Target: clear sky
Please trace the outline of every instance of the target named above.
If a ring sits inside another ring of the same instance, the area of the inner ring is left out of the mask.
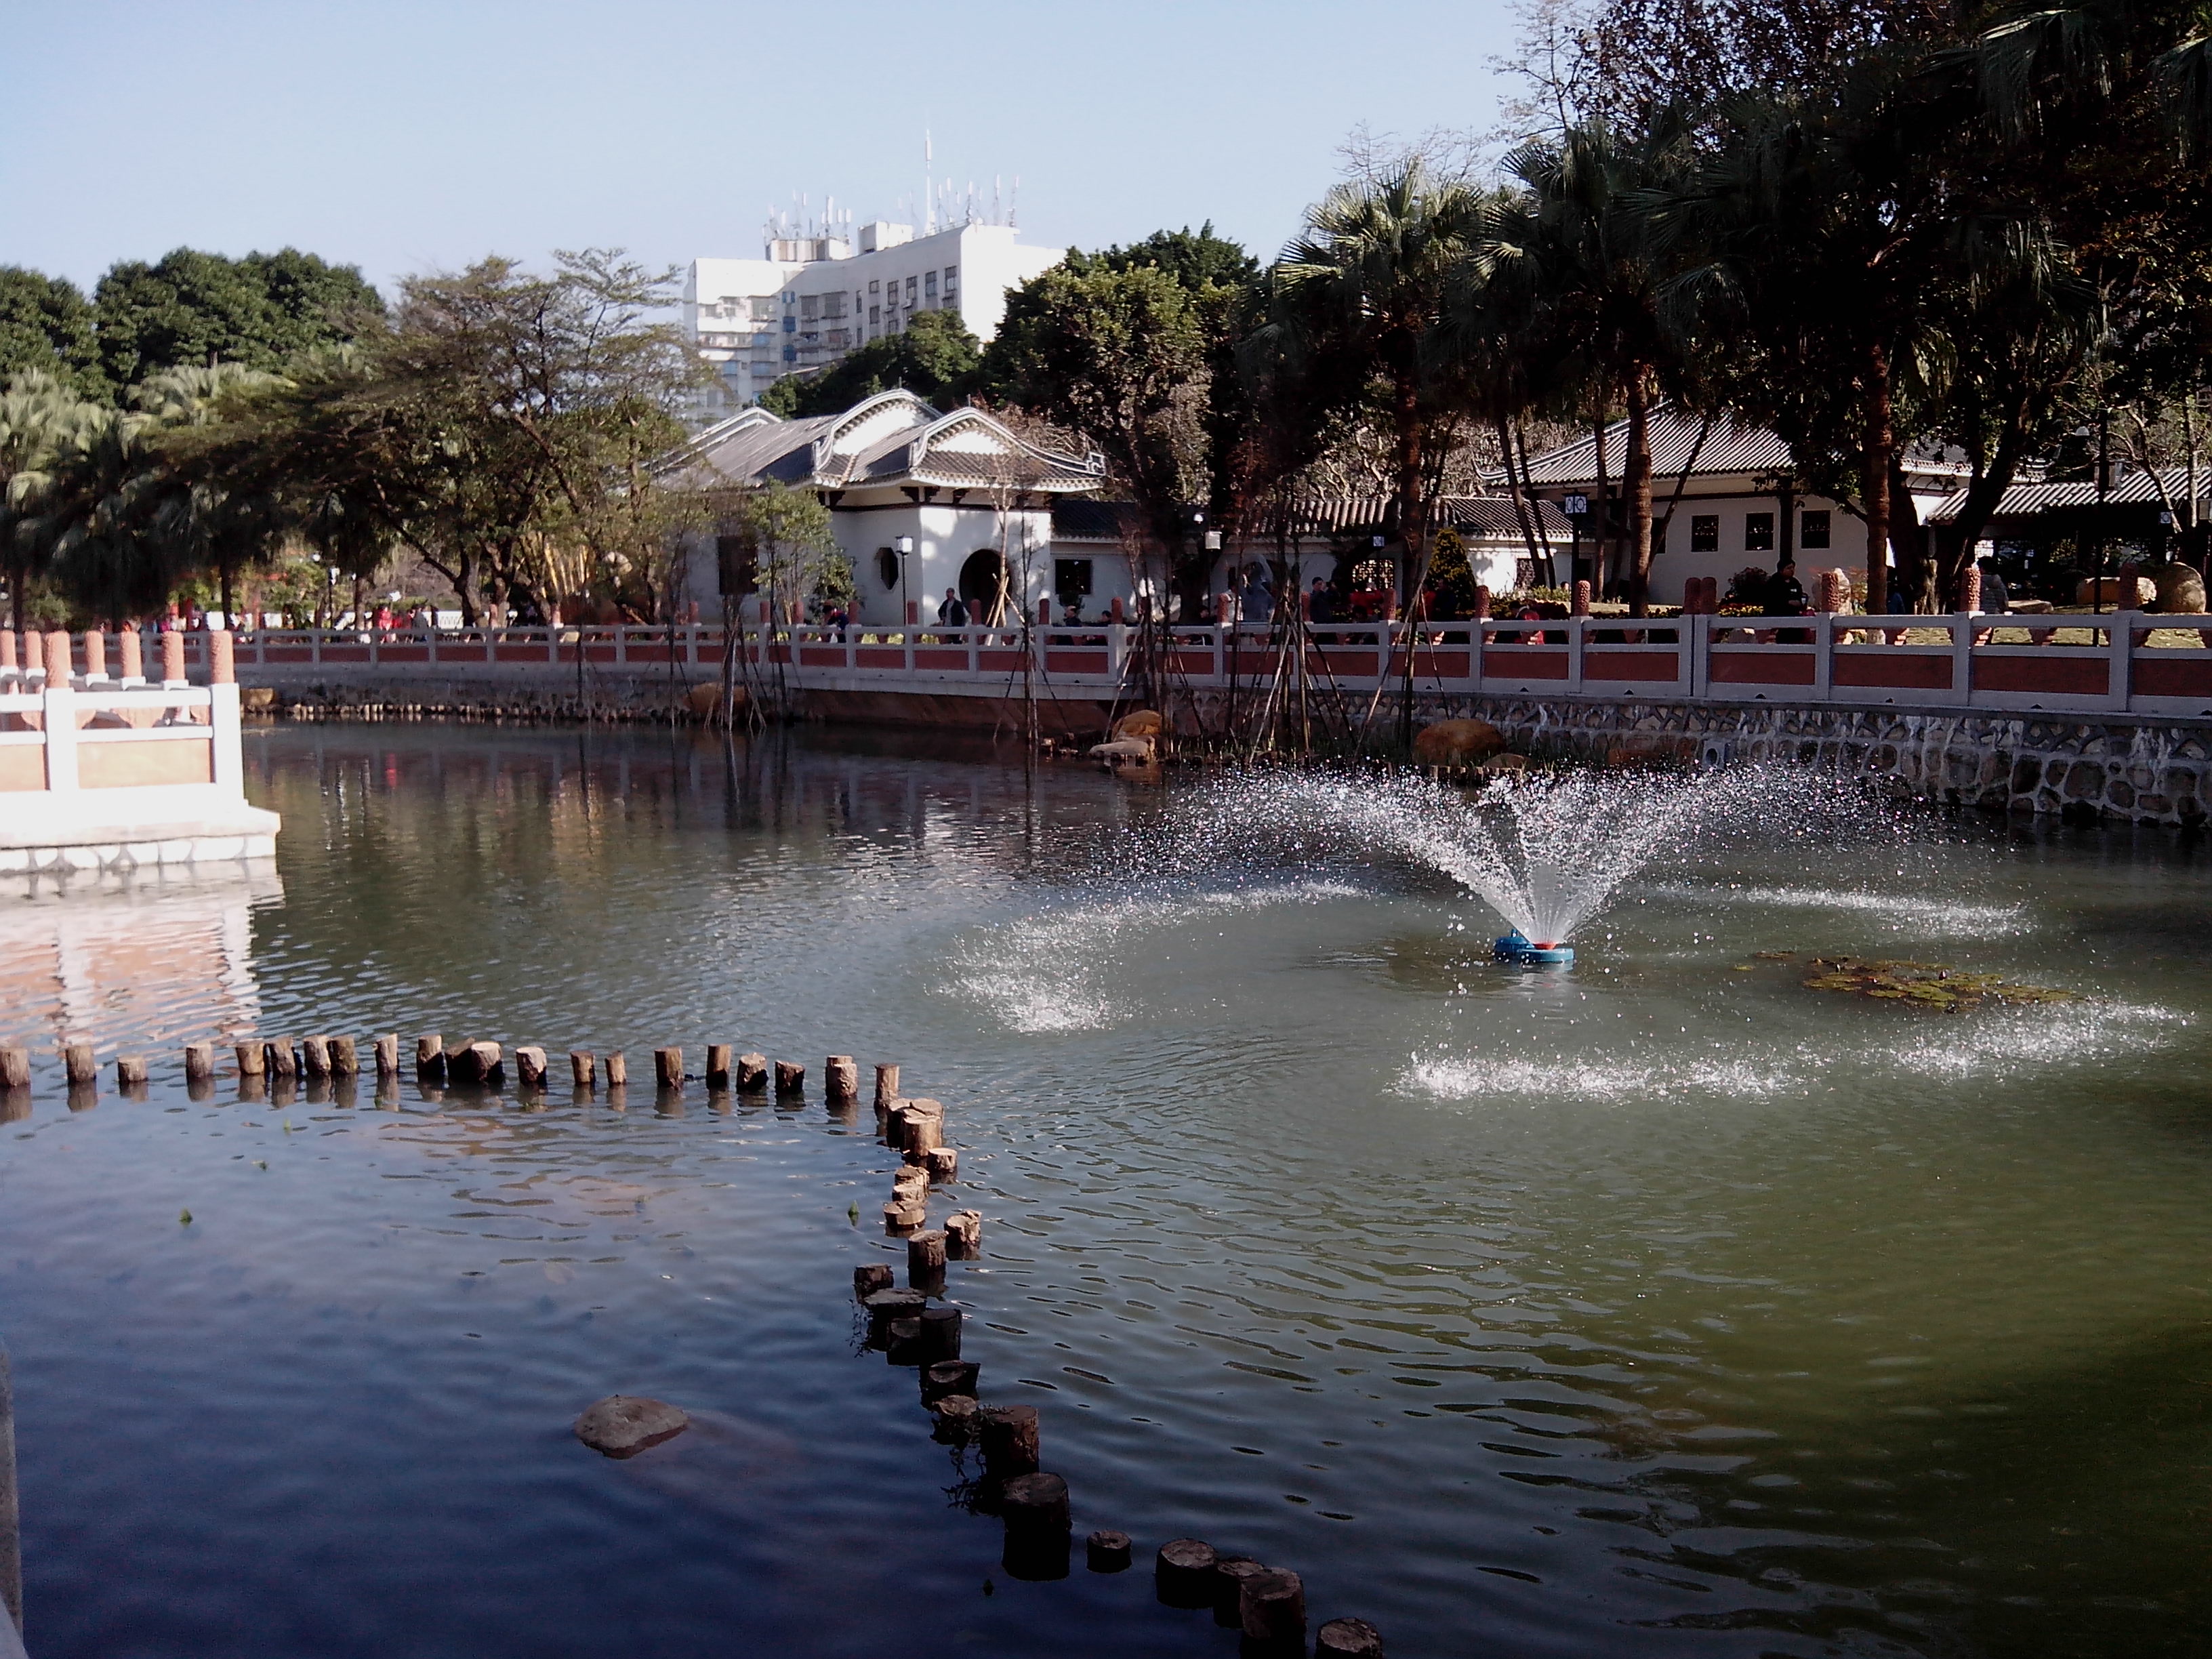
[[[924,129],[933,133],[938,175],[982,187],[1018,178],[1024,241],[1094,246],[1207,219],[1264,255],[1278,248],[1340,169],[1335,150],[1355,125],[1412,136],[1435,127],[1488,130],[1499,92],[1489,60],[1509,47],[1515,20],[1503,0],[1334,4],[1311,0],[0,0],[0,264],[24,264],[91,284],[111,263],[187,245],[234,255],[290,245],[361,268],[375,283],[497,252],[535,262],[555,246],[619,246],[658,265],[704,255],[757,257],[768,208],[833,195],[862,220],[894,217],[922,188]]]

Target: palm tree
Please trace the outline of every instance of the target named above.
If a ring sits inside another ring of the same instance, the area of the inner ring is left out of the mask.
[[[45,371],[28,370],[14,376],[0,396],[0,558],[3,558],[12,602],[12,627],[20,631],[26,624],[27,589],[38,550],[28,525],[40,513],[54,482],[54,465],[61,452],[94,411]]]
[[[1692,129],[1674,113],[1664,111],[1641,129],[1623,132],[1600,120],[1569,128],[1556,139],[1525,143],[1506,158],[1506,171],[1526,186],[1527,198],[1497,217],[1495,233],[1477,259],[1485,308],[1496,314],[1501,295],[1518,297],[1517,314],[1507,308],[1508,331],[1528,343],[1547,339],[1559,382],[1579,386],[1585,413],[1601,424],[1616,407],[1626,410],[1627,428],[1621,477],[1627,531],[1627,592],[1633,615],[1647,614],[1654,527],[1649,419],[1658,401],[1686,393],[1690,357],[1681,309],[1669,302],[1669,289],[1681,268],[1683,250],[1677,240],[1656,234],[1648,205],[1654,195],[1676,188],[1692,167]],[[1503,396],[1526,369],[1502,357],[1501,368],[1521,370],[1500,389]]]
[[[1314,357],[1357,366],[1340,378],[1369,400],[1390,438],[1394,484],[1391,528],[1407,551],[1408,611],[1421,583],[1439,467],[1469,408],[1465,362],[1444,322],[1455,285],[1488,225],[1486,196],[1462,179],[1437,177],[1415,156],[1381,178],[1342,182],[1308,213],[1304,234],[1285,249],[1273,273],[1279,323]]]

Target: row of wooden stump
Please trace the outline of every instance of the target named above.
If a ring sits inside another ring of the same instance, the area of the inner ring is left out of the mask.
[[[950,1446],[979,1445],[985,1468],[975,1505],[1002,1518],[1006,1534],[1002,1565],[1017,1578],[1065,1577],[1072,1547],[1072,1507],[1065,1478],[1042,1469],[1039,1413],[1028,1406],[982,1406],[978,1398],[980,1364],[960,1357],[964,1316],[961,1310],[930,1300],[943,1293],[947,1261],[979,1257],[981,1215],[975,1210],[957,1211],[939,1231],[926,1227],[927,1197],[932,1182],[952,1178],[957,1153],[943,1145],[944,1109],[933,1098],[897,1097],[897,1067],[879,1067],[877,1109],[884,1141],[902,1154],[891,1200],[884,1206],[886,1231],[908,1242],[908,1286],[896,1289],[890,1265],[872,1262],[854,1269],[854,1296],[867,1316],[866,1346],[884,1352],[890,1364],[919,1368],[921,1402],[935,1419],[933,1437]],[[1155,1560],[1156,1593],[1166,1606],[1212,1611],[1217,1623],[1241,1630],[1252,1651],[1267,1654],[1304,1654],[1309,1623],[1300,1576],[1218,1550],[1201,1540],[1176,1539],[1161,1546]],[[1380,1659],[1380,1636],[1364,1621],[1341,1618],[1324,1623],[1314,1638],[1316,1659]],[[1101,1529],[1085,1538],[1086,1561],[1091,1571],[1115,1573],[1132,1565],[1133,1543],[1126,1533]]]
[[[231,1045],[240,1081],[341,1079],[360,1074],[362,1056],[356,1036],[338,1035],[247,1039]],[[770,1061],[758,1053],[735,1054],[732,1044],[708,1044],[704,1074],[687,1074],[681,1047],[654,1050],[655,1085],[665,1090],[678,1090],[690,1081],[704,1081],[709,1089],[765,1093],[772,1085],[779,1097],[804,1093],[807,1068],[796,1061]],[[419,1082],[499,1087],[507,1080],[506,1053],[500,1043],[477,1040],[447,1050],[441,1034],[425,1034],[416,1038],[416,1072]],[[579,1090],[594,1089],[602,1074],[610,1089],[627,1085],[626,1057],[619,1050],[600,1056],[588,1050],[572,1050],[568,1055],[572,1084]],[[859,1096],[859,1066],[850,1055],[831,1055],[823,1065],[824,1090],[831,1106],[853,1105]],[[92,1043],[68,1042],[63,1048],[65,1078],[72,1089],[98,1083],[100,1067]],[[550,1061],[544,1048],[527,1044],[514,1049],[514,1080],[523,1087],[547,1087]],[[30,1086],[30,1053],[24,1045],[0,1045],[0,1090],[24,1090]],[[182,1059],[187,1083],[207,1083],[216,1077],[218,1049],[212,1041],[185,1044]],[[395,1079],[400,1072],[400,1037],[395,1032],[372,1038],[373,1060],[379,1079]],[[125,1054],[113,1060],[116,1084],[125,1090],[144,1085],[149,1076],[149,1060],[144,1054]],[[877,1066],[878,1100],[884,1099],[885,1073],[895,1094],[898,1066]]]

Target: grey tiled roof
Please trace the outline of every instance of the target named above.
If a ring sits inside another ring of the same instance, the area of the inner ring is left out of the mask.
[[[2016,483],[2006,489],[1991,516],[2002,519],[2028,517],[2049,510],[2108,505],[2114,506],[2147,505],[2170,500],[2179,504],[2190,492],[2187,468],[2174,467],[2160,470],[2136,469],[2118,476],[2101,498],[2095,480]],[[1961,489],[1927,514],[1929,522],[1954,522],[1964,507],[1967,491]],[[2212,467],[2199,466],[2196,483],[2200,502],[2212,493]]]
[[[1727,414],[1705,417],[1668,404],[1654,409],[1647,423],[1655,478],[1673,476],[1763,475],[1790,471],[1795,464],[1790,447],[1778,434],[1761,427],[1741,423]],[[1596,439],[1593,434],[1528,461],[1528,483],[1536,488],[1595,484],[1599,476]],[[1909,471],[1945,478],[1962,477],[1966,468],[1939,450],[1915,445],[1910,453]],[[1626,450],[1627,422],[1624,419],[1606,428],[1606,475],[1618,488]]]

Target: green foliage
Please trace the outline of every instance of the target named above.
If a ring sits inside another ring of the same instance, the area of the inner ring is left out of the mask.
[[[99,368],[93,307],[71,282],[19,267],[0,267],[0,382],[25,371],[40,371],[81,397],[99,396],[107,389]]]
[[[1474,613],[1478,586],[1462,534],[1455,527],[1448,526],[1437,532],[1433,543],[1429,582],[1432,616],[1443,618],[1472,617]]]
[[[814,492],[775,486],[743,494],[736,501],[732,526],[750,553],[759,585],[774,599],[780,618],[799,616],[808,603],[850,604],[858,596],[852,565],[833,538],[829,508]]]
[[[126,388],[165,368],[230,362],[273,371],[302,351],[355,338],[384,314],[383,300],[353,266],[336,266],[289,247],[273,254],[252,253],[238,259],[180,247],[154,264],[119,262],[103,276],[94,293],[100,368],[112,386]]]
[[[1161,230],[1136,243],[1087,253],[1071,248],[1064,263],[1065,269],[1079,276],[1153,268],[1163,271],[1194,295],[1209,288],[1236,289],[1256,281],[1261,266],[1239,243],[1217,236],[1210,219],[1196,232]]]
[[[981,361],[981,348],[955,311],[917,313],[902,331],[865,343],[814,377],[786,376],[774,384],[761,402],[785,417],[807,417],[839,413],[883,391],[903,387],[939,408],[962,402]]]
[[[1083,435],[1105,456],[1115,482],[1134,497],[1182,585],[1204,580],[1205,563],[1190,558],[1189,504],[1206,498],[1207,436],[1204,422],[1219,313],[1210,288],[1195,294],[1157,266],[1141,265],[1123,270],[1054,268],[1009,294],[1006,314],[976,377],[984,392]]]

